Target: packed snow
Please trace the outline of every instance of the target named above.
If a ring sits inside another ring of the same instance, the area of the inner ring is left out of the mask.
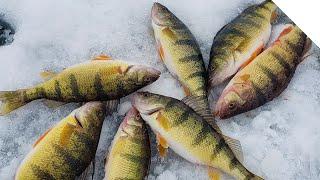
[[[136,63],[145,64],[155,67],[163,72],[159,80],[145,89],[154,92],[178,98],[183,98],[181,87],[159,60],[156,50],[150,20],[150,12],[153,0],[141,0],[137,1],[127,0],[60,0],[31,0],[27,1],[15,0],[0,0],[0,13],[15,29],[14,41],[9,45],[0,47],[1,62],[0,71],[0,90],[12,90],[34,85],[42,81],[39,76],[39,72],[50,69],[57,71],[74,64],[86,61],[99,54],[107,54],[117,59],[121,59]],[[313,45],[312,55],[303,61],[297,70],[288,88],[276,99],[259,108],[227,120],[219,121],[219,125],[225,134],[237,139],[242,143],[246,167],[257,174],[267,179],[320,179],[320,158],[319,154],[320,144],[320,85],[320,72],[319,49]],[[54,109],[49,109],[39,100],[30,103],[11,114],[0,118],[0,179],[12,179],[19,164],[31,149],[34,141],[44,132],[76,108],[79,104],[70,104]],[[198,40],[207,65],[211,44],[214,36],[219,29],[241,12],[245,8],[262,0],[237,0],[200,0],[196,1],[188,0],[164,0],[159,2],[166,6],[180,18],[190,29]],[[155,147],[154,134],[150,133],[152,137],[152,159],[149,180],[178,180],[208,179],[206,168],[188,162],[171,151],[165,159],[159,158]],[[130,102],[128,97],[122,99],[118,112],[106,118],[104,123],[100,141],[95,160],[96,164],[94,179],[101,180],[104,176],[104,156],[126,111],[130,108]],[[282,18],[275,27],[274,34],[278,33],[288,19],[282,14]],[[210,98],[214,104],[223,88],[223,86],[215,89]],[[231,177],[224,176],[225,180]]]

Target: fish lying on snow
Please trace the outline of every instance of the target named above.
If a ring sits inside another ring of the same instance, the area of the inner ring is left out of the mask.
[[[52,75],[51,79],[44,82],[31,88],[14,91],[4,91],[0,92],[0,101],[2,101],[2,105],[0,107],[0,115],[5,115],[31,101],[43,98],[51,100],[66,102],[76,102],[99,101],[103,101],[119,99],[157,80],[161,72],[152,68],[141,65],[131,65],[123,61],[117,60],[110,60],[110,58],[106,56],[99,56],[92,61],[87,63],[78,64],[68,68],[57,74]]]
[[[291,25],[287,25],[287,26],[273,45],[260,54],[256,59],[243,69],[238,72],[232,79],[224,90],[217,103],[215,113],[223,119],[251,110],[262,105],[278,96],[285,90],[294,74],[296,68],[302,60],[304,55],[309,49],[311,45],[311,41],[307,37],[297,26]]]
[[[270,0],[268,0],[259,5],[253,5],[245,10],[231,22],[223,27],[217,34],[213,41],[213,42],[210,54],[210,59],[208,68],[209,78],[209,85],[210,89],[226,80],[237,72],[241,67],[245,67],[251,61],[261,52],[266,45],[271,35],[271,23],[276,16],[276,12],[277,6]]]
[[[171,12],[164,6],[158,3],[154,3],[152,10],[152,24],[156,41],[157,47],[161,60],[163,61],[167,68],[173,76],[177,78],[182,85],[187,96],[193,95],[194,96],[203,96],[206,100],[206,71],[200,49],[197,43],[195,38],[186,25],[181,21]]]
[[[96,151],[104,118],[106,113],[104,104],[99,102],[90,102],[75,110],[51,129],[44,133],[35,143],[32,150],[23,161],[17,171],[15,177],[16,180],[36,179],[73,179],[83,173],[95,156]]]
[[[13,36],[15,32],[13,28],[10,24],[5,21],[0,17],[0,46],[9,44],[10,43],[13,41]]]
[[[239,147],[235,141],[222,135],[220,131],[209,126],[203,117],[198,114],[201,114],[202,106],[195,105],[197,101],[187,98],[182,102],[176,99],[146,92],[140,92],[133,95],[132,104],[140,113],[142,117],[155,133],[156,133],[158,141],[160,153],[169,147],[178,154],[189,161],[198,164],[221,170],[239,179],[261,179],[261,178],[253,174],[242,165],[236,156],[239,150]],[[197,112],[193,110],[197,108]]]
[[[147,176],[151,157],[150,144],[149,138],[145,122],[144,122],[136,109],[132,108],[127,114],[125,118],[119,128],[110,147],[106,161],[105,174],[105,179],[110,180],[128,179],[137,180],[143,180]]]

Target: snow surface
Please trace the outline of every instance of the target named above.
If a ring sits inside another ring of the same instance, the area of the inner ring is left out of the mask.
[[[148,65],[155,67],[163,72],[160,80],[144,89],[182,99],[183,93],[179,84],[171,76],[159,60],[156,50],[150,20],[150,12],[153,0],[141,0],[137,1],[127,0],[32,0],[25,1],[17,0],[0,0],[0,13],[5,15],[6,20],[12,24],[16,31],[12,45],[0,47],[1,62],[0,71],[0,90],[11,90],[30,86],[41,82],[39,72],[47,69],[60,70],[71,65],[86,61],[92,57],[102,53],[107,54],[115,58]],[[319,48],[313,47],[314,54],[305,60],[298,68],[288,88],[275,100],[257,109],[219,123],[224,133],[241,141],[245,157],[245,166],[257,174],[269,179],[320,179],[320,158],[319,154],[320,144],[320,117],[320,73]],[[56,109],[48,109],[40,100],[32,102],[8,116],[0,117],[0,179],[12,179],[16,169],[21,161],[30,150],[34,141],[44,132],[76,108],[78,104],[69,104]],[[191,29],[198,41],[207,65],[212,39],[217,31],[250,4],[261,2],[261,0],[252,1],[248,0],[200,0],[196,1],[188,0],[162,0],[161,2],[176,14]],[[158,157],[156,152],[153,133],[152,163],[148,180],[180,180],[207,179],[206,168],[187,162],[170,150],[169,155],[164,161]],[[130,106],[129,98],[123,98],[117,114],[106,118],[96,156],[96,167],[94,179],[102,179],[104,175],[103,159],[117,128]],[[211,98],[214,104],[224,86],[220,86],[213,94]],[[280,24],[275,28],[276,32],[284,26]]]

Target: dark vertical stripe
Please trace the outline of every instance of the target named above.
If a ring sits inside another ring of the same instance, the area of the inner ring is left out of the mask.
[[[80,93],[79,90],[78,84],[76,78],[74,74],[71,74],[69,77],[70,83],[70,87],[72,91],[72,98],[73,96],[74,100],[78,100],[79,101],[83,100],[83,98]]]
[[[213,153],[211,157],[213,159],[213,161],[216,157],[226,145],[225,141],[221,138],[218,143],[219,144],[216,144],[213,148]]]
[[[94,85],[95,91],[97,95],[97,100],[101,100],[107,97],[107,95],[104,90],[102,83],[101,77],[99,73],[98,72],[95,76],[95,80]]]
[[[255,91],[257,100],[258,100],[258,105],[260,105],[264,104],[267,100],[267,99],[264,95],[261,90],[257,85],[252,82],[252,86]]]
[[[61,89],[59,81],[55,80],[55,94],[57,99],[61,99],[62,98]]]
[[[230,36],[234,37],[238,37],[247,38],[249,37],[247,33],[243,31],[236,28],[229,28],[231,29],[227,29],[225,32],[229,38]]]
[[[173,107],[174,107],[176,103],[175,104],[175,100],[171,99],[170,99],[166,105],[165,107],[168,111],[169,110]]]
[[[265,20],[266,20],[266,17],[262,15],[258,12],[257,11],[253,11],[250,15],[253,17],[257,17],[262,19]]]
[[[147,159],[146,157],[138,156],[133,154],[129,154],[125,153],[127,154],[121,154],[122,157],[130,161],[140,165],[141,164],[145,164],[147,160]]]
[[[251,28],[252,27],[259,29],[261,28],[261,24],[257,22],[252,18],[242,18],[240,19],[236,22],[240,24],[240,26],[247,25]]]
[[[292,73],[292,70],[290,65],[286,60],[285,58],[284,58],[279,54],[275,52],[271,52],[271,54],[276,61],[281,65],[284,70],[284,72],[286,76],[286,77],[290,77]]]
[[[272,86],[274,90],[277,89],[278,81],[277,76],[273,74],[272,70],[260,64],[257,64],[257,65],[262,71],[271,81]]]
[[[67,150],[62,147],[58,145],[53,145],[53,148],[57,155],[58,156],[62,158],[63,158],[64,163],[60,164],[63,165],[69,166],[71,172],[69,173],[76,174],[80,174],[86,167],[87,163],[79,159],[77,159],[70,154]],[[67,172],[66,173],[67,175]]]
[[[230,162],[229,167],[231,170],[233,169],[238,165],[238,161],[236,157],[234,156]]]
[[[211,130],[208,126],[207,124],[202,124],[202,127],[200,131],[197,135],[192,145],[195,146],[196,146],[202,143],[207,137],[207,136],[211,131]]]
[[[192,114],[191,111],[186,110],[174,121],[173,126],[174,127],[178,126],[184,122],[187,121],[187,120],[190,116]]]
[[[178,60],[181,62],[201,62],[202,60],[203,59],[201,54],[193,54],[195,55],[191,55],[183,57]]]
[[[191,74],[187,77],[187,81],[188,80],[195,78],[204,78],[206,76],[206,72],[200,71],[196,72],[195,72]]]
[[[31,164],[31,168],[35,176],[40,179],[51,180],[55,180],[54,176],[49,172],[41,169],[42,168],[34,164]]]
[[[198,50],[199,48],[198,44],[196,43],[194,39],[184,39],[180,40],[177,40],[175,43],[175,45],[185,46],[189,46],[193,48]]]

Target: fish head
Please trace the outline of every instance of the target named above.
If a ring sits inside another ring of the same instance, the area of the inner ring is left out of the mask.
[[[164,108],[165,106],[163,100],[160,95],[155,94],[147,92],[138,92],[134,94],[132,98],[132,105],[139,111],[141,115],[150,115]]]
[[[145,124],[136,108],[132,107],[127,113],[123,121],[120,126],[122,132],[121,135],[123,136],[138,137],[142,136],[143,139],[144,137],[146,132],[146,128]]]
[[[220,117],[222,119],[230,118],[231,117],[244,112],[252,106],[256,101],[253,88],[248,84],[244,83],[238,83],[226,88],[223,92],[219,99],[215,108],[215,115]]]
[[[74,117],[77,122],[78,125],[87,132],[97,133],[97,129],[101,128],[103,122],[105,118],[106,113],[106,109],[105,105],[101,102],[89,102],[80,107],[79,109],[75,110]]]
[[[156,81],[160,76],[161,72],[153,68],[141,65],[133,65],[129,66],[127,71],[126,73],[127,77],[131,79],[134,83],[135,85],[140,86],[145,86],[150,84]]]
[[[167,8],[161,4],[156,2],[153,5],[151,13],[152,23],[154,25],[161,27],[169,27],[174,26],[181,21],[177,20],[178,18]]]

